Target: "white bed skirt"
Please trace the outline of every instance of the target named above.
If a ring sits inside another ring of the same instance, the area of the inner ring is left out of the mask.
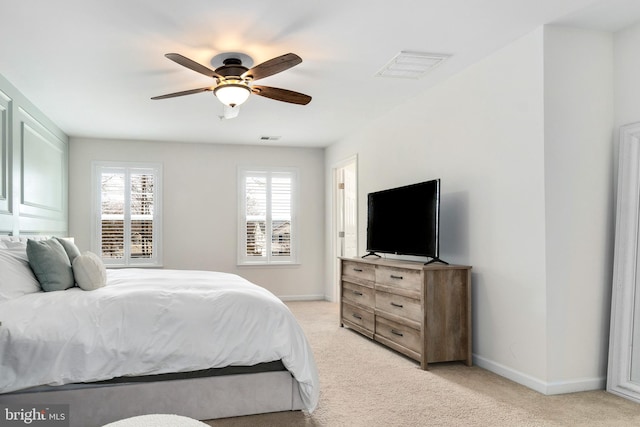
[[[130,417],[158,413],[169,413],[204,420],[282,411],[300,410],[304,408],[300,395],[297,382],[288,371],[268,372],[142,383],[115,384],[96,387],[42,392],[18,392],[0,395],[0,404],[70,404],[70,427],[100,427],[108,423]]]

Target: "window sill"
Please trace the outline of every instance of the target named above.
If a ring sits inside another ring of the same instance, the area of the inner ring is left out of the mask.
[[[159,269],[164,268],[162,264],[151,264],[128,265],[114,264],[105,264],[106,269],[113,269],[134,268],[140,268],[151,269],[155,268]]]
[[[302,264],[298,262],[282,263],[265,263],[255,262],[253,263],[237,263],[237,268],[243,268],[247,267],[250,268],[254,267],[261,268],[271,268],[294,267],[298,267]]]

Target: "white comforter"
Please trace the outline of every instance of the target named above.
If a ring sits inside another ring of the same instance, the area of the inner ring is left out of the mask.
[[[315,408],[319,397],[319,382],[313,355],[302,330],[288,308],[270,292],[235,275],[216,272],[171,270],[124,269],[108,271],[107,286],[93,291],[83,291],[78,288],[62,291],[30,294],[0,303],[0,394],[39,385],[55,385],[103,380],[115,377],[191,371],[233,365],[251,365],[280,359],[300,384],[302,401],[310,412]]]

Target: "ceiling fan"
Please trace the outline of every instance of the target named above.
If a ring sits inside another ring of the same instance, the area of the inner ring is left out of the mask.
[[[302,62],[301,58],[297,54],[289,53],[274,58],[250,68],[243,65],[241,59],[231,54],[223,60],[223,65],[213,70],[177,53],[167,53],[165,57],[187,68],[215,79],[215,85],[152,97],[153,100],[163,99],[211,91],[225,106],[235,110],[238,106],[246,101],[251,93],[279,101],[302,105],[308,104],[312,98],[307,95],[289,90],[267,86],[253,85],[252,82],[284,71]]]

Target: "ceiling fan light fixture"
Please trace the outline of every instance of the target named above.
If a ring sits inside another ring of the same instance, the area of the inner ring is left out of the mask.
[[[231,107],[239,106],[246,101],[251,93],[250,88],[246,84],[234,83],[223,83],[215,88],[214,91],[215,96],[224,104]]]
[[[157,96],[150,98],[156,100],[212,91],[222,104],[228,107],[234,108],[245,102],[252,93],[260,96],[278,101],[301,105],[306,105],[312,100],[311,96],[289,90],[266,86],[253,86],[251,82],[282,72],[302,62],[301,58],[297,54],[289,53],[276,57],[250,68],[243,64],[242,54],[225,54],[221,57],[224,64],[213,70],[177,53],[168,53],[164,56],[178,64],[215,80],[215,86],[204,87]]]

